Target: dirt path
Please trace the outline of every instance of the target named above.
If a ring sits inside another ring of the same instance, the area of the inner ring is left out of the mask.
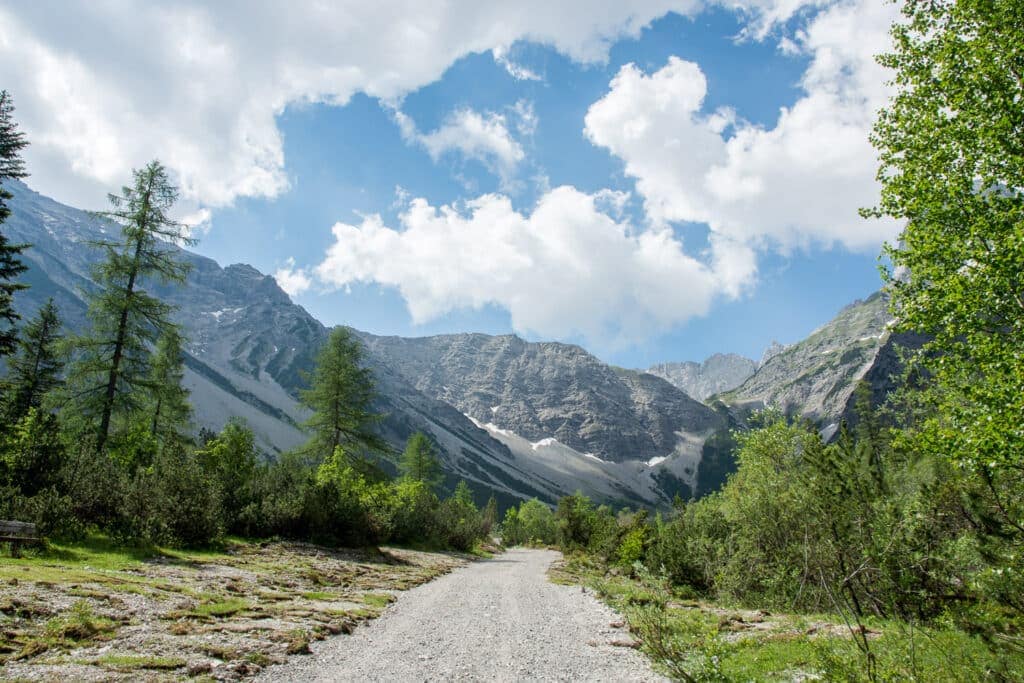
[[[383,616],[356,630],[352,635],[333,637],[313,645],[313,654],[266,669],[258,680],[379,681],[489,680],[493,681],[544,680],[663,681],[654,673],[641,653],[608,643],[628,639],[627,633],[610,625],[618,616],[579,587],[552,584],[545,571],[560,554],[552,551],[516,549],[487,561],[477,562],[402,594]]]

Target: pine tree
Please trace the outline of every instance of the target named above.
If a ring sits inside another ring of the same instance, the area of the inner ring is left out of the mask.
[[[10,95],[4,90],[0,90],[0,225],[11,213],[6,201],[14,196],[1,186],[4,180],[27,177],[27,173],[20,155],[21,150],[27,146],[28,142],[23,133],[19,131],[13,117],[14,107]],[[27,269],[18,257],[27,245],[10,244],[5,235],[0,232],[0,319],[6,321],[7,329],[0,329],[0,356],[8,355],[15,350],[17,336],[14,327],[19,318],[13,307],[13,297],[16,292],[27,287],[12,281]]]
[[[97,243],[107,254],[106,260],[94,269],[93,279],[99,286],[98,292],[88,294],[91,327],[87,334],[72,340],[77,355],[68,374],[71,397],[80,416],[95,435],[96,448],[102,451],[107,444],[115,417],[131,415],[142,407],[150,372],[150,348],[170,325],[169,317],[173,308],[145,291],[141,286],[144,279],[155,279],[164,283],[182,283],[190,266],[177,260],[172,242],[191,244],[183,225],[170,219],[168,213],[178,197],[177,189],[170,182],[165,169],[157,160],[142,169],[133,171],[134,185],[122,188],[122,195],[110,195],[112,210],[99,214],[121,225],[122,241]]]
[[[58,347],[61,337],[60,333],[61,323],[56,306],[51,298],[42,307],[35,318],[26,325],[18,344],[19,354],[10,361],[8,381],[9,385],[7,415],[9,422],[13,422],[27,415],[31,408],[40,409],[45,397],[62,383],[60,375],[63,369],[63,363]]]
[[[334,328],[319,354],[314,372],[309,377],[310,388],[301,392],[300,401],[313,412],[304,425],[313,433],[305,449],[307,455],[317,463],[325,462],[339,448],[348,457],[387,452],[387,444],[372,429],[381,417],[372,411],[372,404],[375,397],[374,383],[371,370],[363,365],[365,353],[361,344],[347,328]]]
[[[433,445],[427,436],[421,432],[417,432],[410,436],[400,461],[400,469],[403,476],[411,480],[422,482],[435,491],[443,481],[443,473]]]
[[[188,401],[189,391],[182,386],[184,374],[182,338],[177,327],[169,324],[165,329],[158,341],[152,359],[150,374],[150,433],[160,442],[180,439],[187,429],[191,413],[191,408]]]

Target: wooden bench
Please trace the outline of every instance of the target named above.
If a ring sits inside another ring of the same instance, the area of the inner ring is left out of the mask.
[[[42,540],[37,531],[36,524],[17,521],[7,520],[0,520],[0,542],[10,542],[12,557],[19,557],[20,546],[24,544],[31,545],[39,544]]]

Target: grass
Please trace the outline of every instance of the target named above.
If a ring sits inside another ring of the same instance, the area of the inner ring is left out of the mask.
[[[24,634],[5,631],[2,643],[3,649],[11,652],[10,659],[14,661],[25,660],[55,649],[66,650],[89,641],[109,639],[116,630],[117,625],[113,620],[96,616],[87,602],[79,600],[65,615],[49,619],[37,634]]]
[[[375,608],[382,609],[397,599],[390,593],[363,593],[360,597],[363,603]]]
[[[234,615],[250,608],[252,604],[249,600],[241,598],[227,598],[199,604],[188,613],[193,616],[210,618],[209,617],[223,618]]]
[[[305,592],[301,594],[304,599],[316,601],[329,601],[337,599],[337,596],[332,593],[321,591],[313,591],[309,592]]]
[[[867,659],[838,615],[770,614],[683,599],[666,583],[642,571],[633,576],[606,577],[597,565],[578,557],[563,568],[552,570],[552,581],[583,583],[626,617],[631,632],[662,672],[679,681],[785,681],[815,677],[824,680],[869,681]],[[941,683],[968,680],[1022,680],[1024,653],[997,656],[977,637],[948,626],[914,627],[899,621],[872,620],[867,623],[871,633],[869,641],[877,680],[911,680]]]

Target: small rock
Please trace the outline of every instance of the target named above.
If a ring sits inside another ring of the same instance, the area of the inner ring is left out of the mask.
[[[625,621],[621,620],[613,621],[609,623],[610,628],[620,629],[626,626]]]
[[[187,673],[189,677],[197,677],[204,674],[210,673],[212,670],[212,664],[208,662],[194,662],[187,665]]]
[[[622,647],[634,649],[639,649],[641,644],[637,641],[630,639],[617,639],[615,640],[609,641],[609,645],[617,647]]]

